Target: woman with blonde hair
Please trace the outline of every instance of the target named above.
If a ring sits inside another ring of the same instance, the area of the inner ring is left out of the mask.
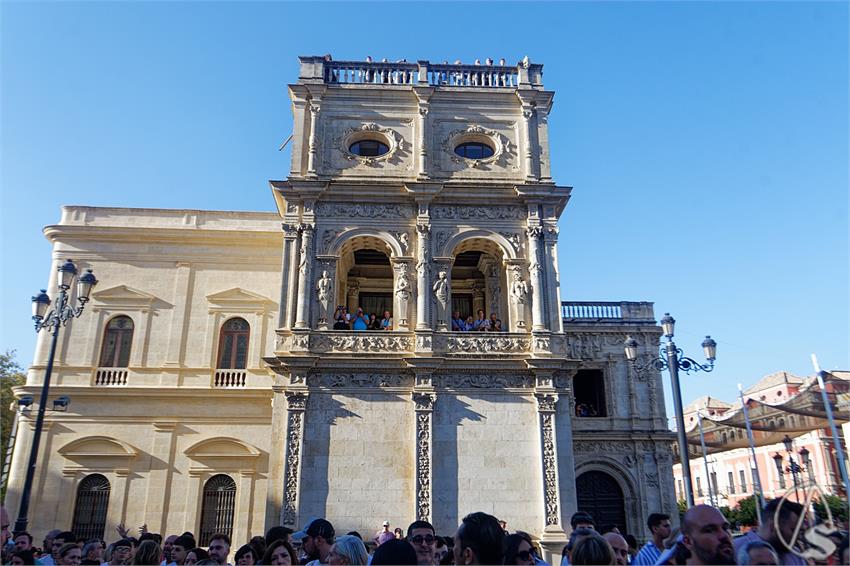
[[[601,536],[595,533],[578,541],[572,551],[570,559],[570,564],[575,566],[584,565],[612,565],[616,564],[613,550],[609,543]]]
[[[144,540],[139,546],[136,551],[132,564],[142,566],[148,566],[160,564],[162,560],[162,554],[160,546],[154,540]]]

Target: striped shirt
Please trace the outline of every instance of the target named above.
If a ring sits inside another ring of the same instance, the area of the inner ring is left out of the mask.
[[[639,551],[631,563],[632,565],[643,566],[653,566],[661,556],[661,550],[650,539]]]

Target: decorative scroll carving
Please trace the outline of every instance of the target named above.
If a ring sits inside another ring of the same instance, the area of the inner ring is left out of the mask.
[[[383,373],[318,373],[310,375],[307,379],[308,386],[313,387],[333,388],[348,387],[396,387],[409,386],[413,381],[411,377],[406,375]]]
[[[412,337],[398,336],[385,336],[343,335],[313,335],[311,342],[311,351],[316,352],[338,351],[347,352],[402,352],[410,350],[413,345]]]
[[[282,228],[285,238],[296,238],[298,234],[299,229],[299,225],[297,224],[282,223]]]
[[[446,242],[449,239],[450,233],[446,231],[442,231],[437,233],[435,241],[436,241],[436,249],[438,254],[441,253]]]
[[[413,392],[412,396],[415,406],[415,411],[429,411],[433,410],[434,403],[436,399],[436,395],[432,393]]]
[[[470,166],[474,168],[478,168],[485,165],[499,162],[506,166],[510,158],[515,152],[513,145],[508,137],[494,130],[488,130],[478,125],[471,125],[464,129],[451,131],[441,147],[451,156],[452,161]],[[463,157],[455,153],[455,148],[460,144],[469,141],[484,141],[493,147],[494,151],[492,156],[481,159],[471,159]]]
[[[347,128],[340,137],[335,139],[335,143],[345,159],[369,166],[377,166],[383,162],[391,160],[401,149],[404,143],[401,135],[393,129],[382,127],[374,123],[365,123],[357,127]],[[376,139],[388,145],[388,151],[382,155],[374,156],[363,156],[355,154],[348,150],[353,143],[365,139]]]
[[[648,488],[649,487],[653,487],[657,488],[659,485],[658,473],[648,472],[645,475]]]
[[[291,202],[287,202],[286,205],[286,213],[293,214],[297,213],[298,211],[298,205],[295,203]]]
[[[432,337],[428,335],[416,335],[416,350],[430,349],[432,346]]]
[[[332,230],[328,229],[324,231],[321,243],[321,247],[324,253],[328,253],[332,243],[336,238],[340,232],[339,230]]]
[[[504,206],[457,206],[437,205],[431,207],[431,217],[435,219],[465,219],[500,220],[509,219],[522,220],[527,217],[527,213],[522,207]]]
[[[543,406],[539,396],[537,401],[541,402],[540,409],[540,420],[544,478],[544,499],[546,515],[546,525],[559,525],[558,492],[554,435],[554,412],[542,412]],[[554,411],[554,400],[551,405]]]
[[[521,353],[529,350],[530,341],[526,338],[521,338],[490,336],[450,336],[446,342],[446,350],[450,353],[466,353],[477,354],[486,353],[491,354],[506,353]]]
[[[558,400],[556,396],[549,394],[538,394],[534,396],[537,398],[538,407],[538,411],[542,413],[545,412],[550,412],[550,413],[555,411],[555,405]]]
[[[500,232],[498,233],[506,238],[513,248],[517,252],[521,249],[522,245],[521,241],[518,234],[513,232]]]
[[[287,406],[288,410],[292,411],[296,411],[298,410],[302,411],[306,409],[308,394],[299,392],[287,392],[286,395],[287,402]]]
[[[413,209],[410,205],[392,204],[375,204],[319,202],[316,207],[316,212],[318,216],[329,217],[368,218],[386,218],[401,219],[413,217]]]
[[[470,373],[468,374],[434,374],[433,379],[434,387],[454,389],[466,388],[481,389],[506,388],[531,388],[534,384],[534,380],[530,376],[520,375],[477,374]]]

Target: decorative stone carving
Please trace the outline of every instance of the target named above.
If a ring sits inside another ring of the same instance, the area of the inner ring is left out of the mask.
[[[305,224],[300,227],[302,238],[300,252],[299,273],[303,275],[306,274],[307,268],[310,258],[310,249],[312,241],[313,225]]]
[[[396,235],[401,247],[404,254],[407,255],[410,249],[410,237],[408,232],[397,232]]]
[[[446,351],[450,353],[457,353],[461,352],[475,354],[521,353],[529,351],[529,340],[525,338],[506,337],[498,336],[452,336],[447,339],[446,346]]]
[[[437,233],[435,241],[436,243],[436,249],[438,254],[441,253],[448,239],[449,239],[450,233],[446,231],[442,231]]]
[[[395,315],[397,325],[403,327],[407,327],[408,321],[409,304],[411,296],[411,284],[408,275],[408,265],[402,261],[393,266],[396,272],[395,285],[395,294],[397,301],[397,307]]]
[[[573,451],[577,453],[597,453],[620,454],[627,454],[633,451],[635,445],[628,442],[612,440],[600,441],[585,441],[575,440],[573,446]]]
[[[340,334],[334,333],[330,335],[313,335],[311,342],[311,351],[318,353],[327,352],[379,352],[384,353],[409,351],[413,345],[411,337],[401,336]]]
[[[435,374],[433,377],[434,386],[439,388],[458,389],[466,388],[479,389],[508,388],[530,388],[534,385],[533,380],[530,376],[513,374],[511,375],[497,374],[460,373],[456,374]]]
[[[414,400],[417,404],[416,413],[416,508],[417,520],[431,521],[431,442],[433,395],[421,394],[414,393]],[[420,408],[420,402],[417,396],[429,399],[427,407]]]
[[[431,349],[432,345],[432,337],[429,335],[416,335],[416,350],[426,350]]]
[[[544,413],[540,414],[543,451],[544,482],[545,482],[544,496],[546,515],[546,525],[557,525],[559,521],[558,496],[558,490],[556,470],[556,461],[554,443],[554,414],[550,413]]]
[[[357,127],[347,128],[340,137],[335,139],[336,144],[344,158],[368,166],[377,166],[392,159],[403,147],[403,137],[393,129],[379,126],[373,123],[365,123]],[[377,156],[363,156],[352,153],[349,149],[352,144],[363,139],[375,139],[387,145],[389,149],[387,153]]]
[[[415,410],[420,411],[429,411],[433,410],[433,406],[436,399],[435,393],[428,393],[415,392],[411,395],[415,404]]]
[[[658,473],[648,472],[645,475],[647,484],[649,487],[653,487],[657,488],[659,486]]]
[[[291,239],[297,237],[300,226],[298,224],[282,223],[282,228],[285,238]]]
[[[513,232],[499,232],[499,234],[505,237],[517,253],[522,247],[521,241],[518,234]]]
[[[333,242],[339,234],[341,232],[338,230],[332,230],[328,229],[324,231],[322,239],[321,246],[323,253],[329,253],[330,247]]]
[[[288,412],[286,455],[286,461],[282,515],[283,525],[297,525],[297,503],[299,487],[300,460],[303,438],[303,417],[308,395],[301,392],[286,392]]]
[[[458,206],[438,205],[436,206],[431,206],[431,217],[435,219],[442,219],[465,220],[473,219],[488,220],[525,220],[527,213],[522,207],[506,206]]]
[[[535,396],[537,400],[539,412],[555,412],[555,405],[558,400],[556,396],[549,394],[536,394]]]
[[[319,202],[316,207],[316,214],[322,217],[374,218],[381,218],[404,219],[409,218],[413,216],[413,209],[411,206],[398,204],[379,204],[343,203]]]
[[[311,387],[331,388],[354,387],[400,387],[412,385],[412,379],[409,375],[404,375],[384,373],[375,373],[357,372],[355,373],[321,373],[311,374],[307,379],[307,384]]]
[[[477,168],[487,165],[497,163],[506,166],[515,152],[513,145],[508,137],[494,130],[489,130],[477,125],[471,125],[466,128],[450,132],[442,144],[443,150],[447,152],[453,162],[466,165],[470,167]],[[493,147],[493,156],[481,159],[471,159],[463,157],[455,153],[455,149],[459,144],[475,141],[483,142]]]
[[[534,337],[534,347],[535,351],[549,351],[551,346],[551,342],[549,337]]]
[[[572,359],[595,359],[600,355],[603,349],[602,336],[596,333],[572,333],[567,336],[567,350],[568,356]]]
[[[447,273],[446,271],[440,271],[436,282],[432,286],[433,292],[437,301],[437,322],[438,326],[446,327],[448,304],[450,293],[450,286]]]
[[[290,350],[296,350],[305,351],[309,349],[309,335],[303,334],[297,334],[292,336],[291,335],[289,342]]]

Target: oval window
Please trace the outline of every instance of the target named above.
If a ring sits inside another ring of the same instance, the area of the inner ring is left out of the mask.
[[[352,143],[348,150],[353,154],[365,157],[374,157],[383,155],[389,152],[389,146],[377,140],[365,139]]]
[[[454,150],[456,154],[462,157],[470,159],[481,159],[491,157],[494,153],[493,148],[486,144],[479,142],[466,142],[458,145]]]

